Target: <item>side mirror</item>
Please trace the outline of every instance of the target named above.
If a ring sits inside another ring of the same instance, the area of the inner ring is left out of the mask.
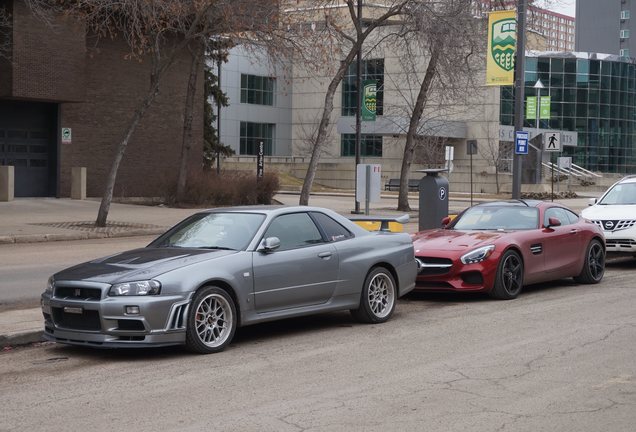
[[[588,206],[591,206],[597,203],[598,199],[596,198],[591,198],[589,199],[588,200]]]
[[[259,249],[259,251],[266,253],[270,253],[276,250],[280,245],[280,239],[277,237],[268,237],[263,240]]]
[[[443,228],[449,225],[451,221],[452,220],[450,216],[447,216],[443,218],[441,222]]]
[[[550,217],[548,220],[548,225],[545,227],[548,228],[560,226],[561,226],[561,222],[558,218],[554,217]]]

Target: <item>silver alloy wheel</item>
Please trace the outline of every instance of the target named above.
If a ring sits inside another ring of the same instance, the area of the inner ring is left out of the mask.
[[[390,277],[384,273],[378,273],[373,277],[369,283],[368,292],[368,301],[371,312],[378,318],[383,318],[391,313],[395,299],[395,287]]]
[[[231,306],[223,296],[214,293],[205,297],[198,303],[195,316],[195,321],[196,333],[203,344],[211,348],[217,347],[223,344],[228,338],[232,332],[233,319]]]

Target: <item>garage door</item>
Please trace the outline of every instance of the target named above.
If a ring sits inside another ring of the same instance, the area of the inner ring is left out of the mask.
[[[0,105],[0,164],[14,166],[15,176],[15,197],[34,197],[55,195],[56,142],[56,136],[55,132],[56,116],[55,106],[51,104],[12,102],[2,101]]]

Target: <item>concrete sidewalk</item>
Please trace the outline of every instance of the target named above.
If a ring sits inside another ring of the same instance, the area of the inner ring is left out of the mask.
[[[148,206],[112,203],[109,218],[110,226],[105,229],[90,227],[96,217],[100,202],[96,200],[77,201],[68,199],[37,199],[17,199],[11,202],[0,202],[0,247],[10,248],[12,243],[72,240],[95,238],[157,234],[200,209],[178,209],[159,206]],[[11,349],[10,347],[41,341],[43,329],[43,318],[39,308],[0,312],[0,348]],[[312,194],[310,205],[329,208],[346,216],[350,216],[354,205],[353,196],[350,192],[339,194]],[[381,202],[372,204],[370,214],[397,215],[402,213],[394,210],[397,203],[397,195],[384,194]],[[449,206],[451,213],[460,211],[470,205],[470,197],[458,194],[451,194]],[[417,209],[419,204],[416,194],[409,197],[411,209],[411,220],[405,227],[406,232],[417,232]],[[275,197],[278,202],[287,205],[298,205],[298,193],[280,193]],[[587,205],[587,198],[558,200],[578,212]],[[494,199],[490,197],[476,195],[473,200],[474,204]]]

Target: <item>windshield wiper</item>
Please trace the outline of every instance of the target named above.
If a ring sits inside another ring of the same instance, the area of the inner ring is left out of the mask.
[[[236,250],[236,249],[228,247],[218,246],[202,246],[200,247],[195,247],[199,249],[220,250]]]

